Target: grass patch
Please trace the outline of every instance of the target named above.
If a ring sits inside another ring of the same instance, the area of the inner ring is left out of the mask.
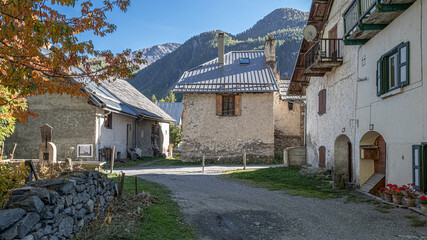
[[[195,162],[183,162],[182,160],[178,159],[166,159],[162,158],[164,159],[159,159],[159,161],[154,162],[148,165],[147,166],[147,167],[160,166],[197,166],[201,166],[201,163]]]
[[[115,169],[128,168],[136,167],[142,164],[147,164],[143,167],[164,166],[195,166],[200,165],[200,163],[190,162],[183,162],[182,160],[178,159],[168,159],[156,157],[143,157],[135,160],[126,160],[126,162],[115,162],[114,167]],[[103,169],[106,170],[110,169],[112,163],[108,162],[107,163],[103,165]],[[148,165],[149,162],[153,162],[149,164]]]
[[[96,225],[92,223],[88,228],[89,236],[82,237],[77,236],[77,239],[97,239],[101,240],[110,239],[145,239],[195,239],[192,229],[184,222],[180,215],[180,210],[178,204],[171,199],[171,192],[165,186],[152,182],[141,179],[138,179],[138,191],[144,199],[151,199],[152,203],[148,204],[142,204],[135,200],[135,177],[125,177],[125,181],[123,189],[123,206],[114,207],[119,210],[119,216],[113,219],[109,227],[104,223]],[[109,174],[108,176],[117,182],[117,174]]]
[[[367,203],[380,204],[380,201],[357,195],[358,194],[350,193],[347,197],[344,203]]]
[[[422,220],[418,217],[420,216],[414,215],[407,215],[409,216],[405,216],[405,218],[409,219],[411,223],[411,226],[418,227],[427,227],[427,220]]]
[[[300,169],[299,168],[277,167],[270,168],[248,171],[240,170],[229,172],[230,177],[238,179],[244,179],[270,190],[283,190],[292,195],[297,195],[322,199],[338,198],[348,194],[348,190],[333,189],[332,186],[329,182],[314,178],[305,176],[299,173]]]

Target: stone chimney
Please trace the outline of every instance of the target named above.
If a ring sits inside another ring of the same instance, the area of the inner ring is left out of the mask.
[[[218,36],[218,63],[219,65],[223,65],[224,63],[224,33],[219,33]]]
[[[277,40],[270,37],[265,41],[264,48],[264,52],[266,60],[266,63],[269,64],[275,74],[277,71],[277,66],[275,50],[276,50],[276,41]]]

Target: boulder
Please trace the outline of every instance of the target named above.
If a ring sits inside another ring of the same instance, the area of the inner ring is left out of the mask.
[[[59,234],[58,232],[59,236],[69,237],[73,232],[74,222],[74,221],[72,217],[65,217],[61,222],[59,225],[59,230],[58,228]]]
[[[6,229],[11,226],[18,221],[24,216],[26,212],[23,209],[17,208],[13,209],[6,209],[0,210],[0,232]]]
[[[12,208],[21,208],[28,212],[35,212],[40,213],[45,205],[38,196],[32,196],[21,200],[23,201],[15,202],[11,203],[8,207],[9,209]]]
[[[33,228],[36,224],[37,223],[39,222],[40,218],[39,214],[38,214],[34,212],[29,212],[29,213],[16,224],[18,224],[17,235],[20,238],[22,238],[26,236]]]
[[[56,185],[52,188],[59,193],[61,195],[65,195],[73,193],[74,189],[74,183],[67,181],[69,180],[63,180],[66,182],[58,185]]]

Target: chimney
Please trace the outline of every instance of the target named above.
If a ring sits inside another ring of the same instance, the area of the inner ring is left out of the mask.
[[[278,73],[277,70],[276,53],[275,55],[276,45],[276,41],[277,40],[270,37],[265,41],[264,48],[264,52],[266,60],[266,62],[271,68],[275,74]]]
[[[224,33],[219,33],[218,36],[218,63],[219,65],[223,65],[224,63]]]

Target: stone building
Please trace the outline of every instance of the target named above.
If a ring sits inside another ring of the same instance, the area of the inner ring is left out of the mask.
[[[295,106],[293,110],[288,110],[287,100],[281,100],[278,91],[275,49],[275,39],[267,39],[264,51],[260,50],[244,51],[234,51],[224,54],[224,34],[220,33],[218,39],[218,58],[214,59],[184,73],[175,88],[173,92],[183,93],[183,132],[182,157],[184,161],[199,161],[204,154],[207,159],[213,159],[226,162],[235,161],[241,161],[244,150],[250,161],[271,161],[274,155],[275,147],[275,133],[275,120],[286,122],[287,126],[282,129],[282,133],[288,133],[293,136],[298,136],[301,141],[300,123],[301,117],[300,106]],[[276,109],[283,112],[276,114]],[[282,143],[284,147],[290,144]],[[299,130],[293,132],[294,127]],[[292,143],[300,145],[298,141]]]
[[[423,106],[426,102],[426,88],[423,77],[423,68],[426,64],[422,57],[425,51],[423,39],[425,26],[423,15],[426,11],[425,0],[367,1],[313,1],[309,16],[308,24],[316,27],[317,35],[313,42],[303,41],[288,93],[307,96],[307,161],[313,165],[331,169],[335,172],[336,182],[342,186],[346,183],[359,185],[363,191],[374,193],[386,183],[403,184],[414,182],[418,187],[427,191],[426,173],[421,166],[427,166],[427,152],[424,143],[427,136],[427,131],[423,123],[427,118],[427,113]]]
[[[152,156],[156,154],[166,154],[169,143],[169,122],[174,121],[172,118],[124,80],[117,80],[110,83],[106,82],[99,86],[91,81],[83,90],[90,94],[86,97],[74,97],[55,95],[45,95],[29,97],[28,102],[29,110],[40,115],[36,118],[30,117],[27,123],[18,123],[12,136],[5,140],[5,153],[12,153],[13,144],[17,143],[14,159],[38,159],[38,153],[41,142],[40,133],[40,127],[47,124],[53,127],[52,141],[56,146],[59,161],[68,158],[85,161],[94,160],[109,160],[112,146],[115,146],[115,158],[122,159],[129,157],[128,155],[134,152],[142,156]]]

